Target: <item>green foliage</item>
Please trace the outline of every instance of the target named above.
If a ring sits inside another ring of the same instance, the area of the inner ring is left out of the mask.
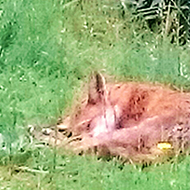
[[[1,2],[0,27],[0,113],[0,133],[2,134],[0,138],[0,144],[2,155],[6,154],[10,155],[14,154],[22,148],[28,145],[21,145],[23,141],[30,143],[30,139],[22,137],[27,134],[27,130],[26,126],[30,124],[40,125],[42,124],[47,125],[56,123],[59,116],[63,114],[64,108],[68,106],[72,99],[72,94],[75,90],[75,86],[80,83],[78,77],[80,77],[80,67],[77,71],[75,66],[69,64],[64,56],[65,53],[61,38],[61,28],[63,15],[56,1],[47,1],[42,3],[37,0],[33,1],[21,1],[19,0],[14,2],[6,1]]]
[[[81,85],[86,83],[92,70],[98,70],[106,74],[114,75],[118,80],[158,81],[162,83],[170,83],[178,88],[188,90],[190,68],[189,47],[180,47],[176,44],[170,44],[168,38],[150,31],[145,22],[132,21],[131,13],[127,12],[124,18],[116,0],[74,1],[58,1],[52,0],[46,1],[32,0],[34,1],[19,0],[11,1],[5,0],[0,3],[0,150],[0,162],[1,166],[0,179],[0,185],[2,189],[124,189],[146,189],[150,187],[156,189],[187,189],[190,185],[184,176],[189,174],[188,157],[178,165],[172,164],[165,165],[168,169],[164,170],[162,165],[149,167],[144,169],[140,166],[127,165],[113,160],[108,162],[87,157],[71,156],[63,154],[45,146],[39,147],[32,136],[27,133],[28,125],[42,126],[55,124],[59,116],[63,115],[65,110],[71,103],[74,94],[80,94]]]
[[[68,48],[70,52],[79,52],[72,56],[72,60],[76,60],[82,64],[86,62],[91,63],[93,67],[100,70],[105,70],[108,74],[117,75],[118,78],[123,78],[126,80],[157,81],[163,83],[170,83],[179,88],[189,89],[188,85],[189,81],[188,77],[189,73],[189,62],[184,61],[184,56],[187,58],[188,51],[176,44],[171,44],[169,41],[171,37],[168,37],[161,33],[157,34],[152,32],[144,21],[133,21],[131,13],[126,11],[125,18],[122,18],[121,12],[113,2],[114,1],[95,1],[91,2],[81,1],[81,2],[65,9],[65,19],[63,33],[68,40],[74,40],[72,45]],[[72,43],[68,41],[64,44]],[[66,52],[66,57],[71,57],[67,54]]]

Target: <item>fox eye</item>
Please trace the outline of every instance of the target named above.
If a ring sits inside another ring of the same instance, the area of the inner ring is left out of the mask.
[[[90,123],[88,123],[87,127],[87,131],[91,130],[90,129]]]

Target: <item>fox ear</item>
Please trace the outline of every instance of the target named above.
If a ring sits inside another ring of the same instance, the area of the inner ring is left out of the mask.
[[[92,104],[96,104],[96,103],[101,101],[104,98],[106,86],[105,83],[105,79],[100,73],[96,72],[92,74],[91,77],[89,85],[88,103]]]

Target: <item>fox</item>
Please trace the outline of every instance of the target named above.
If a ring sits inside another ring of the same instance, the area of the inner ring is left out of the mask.
[[[80,150],[97,154],[101,156],[120,156],[135,161],[152,159],[153,160],[165,156],[173,156],[177,154],[189,154],[190,140],[190,93],[172,89],[164,85],[141,82],[128,82],[116,83],[114,82],[108,83],[102,73],[96,72],[91,77],[88,88],[87,97],[74,111],[74,113],[67,120],[67,124],[66,129],[72,131],[71,136],[79,138],[75,145],[77,150]],[[61,123],[58,128],[64,125]]]

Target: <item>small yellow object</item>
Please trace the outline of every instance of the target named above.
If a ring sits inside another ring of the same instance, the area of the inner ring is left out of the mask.
[[[173,146],[169,143],[165,142],[162,142],[157,144],[157,148],[162,149],[162,150],[165,149],[166,150],[167,149],[171,149],[172,147]]]

